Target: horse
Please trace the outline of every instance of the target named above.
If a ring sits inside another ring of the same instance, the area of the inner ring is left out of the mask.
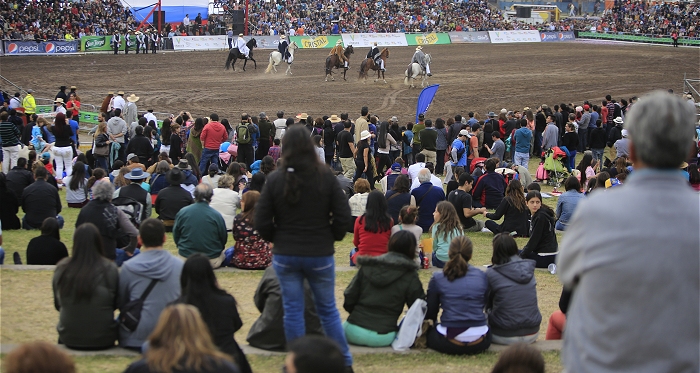
[[[252,60],[254,63],[255,69],[257,69],[257,65],[256,61],[253,57],[253,51],[257,46],[257,42],[255,38],[251,38],[246,44],[249,50],[249,54],[248,58],[241,54],[238,48],[234,48],[230,49],[228,57],[226,61],[225,68],[227,70],[232,66],[235,72],[235,64],[238,58],[244,60],[243,72],[244,71],[248,60]]]
[[[342,65],[340,59],[337,55],[333,54],[334,55],[329,55],[326,59],[325,70],[326,74],[325,81],[327,82],[330,75],[332,81],[336,80],[332,75],[332,69],[334,68],[339,69]],[[354,53],[353,45],[349,45],[345,50],[343,54],[344,54],[345,58],[349,61],[350,55]],[[344,70],[343,79],[346,80],[346,70]]]
[[[380,68],[371,58],[366,58],[361,64],[360,68],[359,79],[365,78],[364,79],[363,83],[366,83],[367,80],[369,69],[377,71],[377,78],[373,81],[376,82],[380,77],[380,73],[382,79],[385,84],[387,83],[384,76],[384,72]],[[380,57],[384,62],[386,67],[386,59],[389,58],[389,48],[385,48],[380,52]]]
[[[415,80],[418,75],[422,76],[421,87],[425,87],[427,79],[426,71],[422,67],[419,63],[412,63],[405,73],[405,79],[404,81],[405,85],[409,85],[409,79],[411,79],[410,88],[415,88]],[[425,65],[429,64],[431,61],[431,54],[425,54],[423,61]],[[410,70],[410,75],[408,74]]]
[[[270,73],[274,69],[275,74],[277,71],[276,66],[282,62],[282,54],[278,51],[274,51],[270,53],[269,62],[268,66],[265,73]],[[292,75],[291,69],[291,65],[294,57],[295,50],[299,48],[295,41],[292,41],[287,48],[290,56],[287,69],[285,75]]]

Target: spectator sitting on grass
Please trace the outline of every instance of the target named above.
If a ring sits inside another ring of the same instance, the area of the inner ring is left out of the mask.
[[[47,217],[55,217],[59,223],[59,228],[63,228],[64,220],[60,214],[62,207],[57,188],[47,182],[47,172],[44,167],[38,166],[34,172],[35,182],[24,189],[21,199],[22,210],[26,213],[22,220],[23,224],[23,228],[27,230],[38,229]]]
[[[485,223],[485,227],[495,234],[516,232],[516,235],[520,237],[528,237],[528,223],[529,213],[525,199],[521,181],[517,180],[511,180],[506,189],[506,195],[497,209],[492,213],[484,212],[484,216],[489,219]],[[500,225],[496,221],[502,218],[504,219]]]
[[[171,231],[177,214],[183,208],[192,204],[193,200],[192,196],[188,191],[181,187],[181,183],[185,182],[185,174],[177,167],[167,172],[166,179],[170,185],[159,192],[155,201],[155,209],[159,220],[163,221],[166,231]]]
[[[386,199],[381,191],[376,190],[369,193],[367,200],[367,207],[363,215],[357,218],[355,222],[353,243],[356,249],[350,252],[351,260],[351,265],[354,265],[358,256],[378,256],[387,252],[387,244],[391,235],[391,229],[394,223],[392,219],[387,212],[387,204]]]
[[[583,200],[584,196],[581,192],[581,185],[576,177],[571,176],[565,180],[565,192],[560,195],[557,201],[556,212],[557,221],[555,226],[556,230],[564,231],[565,230],[575,211],[578,204]]]
[[[28,265],[55,265],[64,258],[68,257],[68,252],[66,247],[60,240],[60,231],[58,222],[54,217],[49,217],[44,220],[41,227],[41,235],[30,240],[27,247],[26,257]]]
[[[354,193],[348,201],[350,207],[353,225],[349,227],[349,232],[353,232],[353,228],[355,224],[356,219],[364,214],[367,205],[367,201],[370,190],[370,185],[367,179],[360,178],[355,181],[354,188]]]
[[[255,206],[260,197],[260,192],[251,190],[244,193],[240,202],[241,208],[241,213],[236,216],[233,221],[233,235],[235,242],[234,247],[228,248],[225,253],[226,257],[223,265],[230,265],[238,268],[249,269],[264,269],[271,265],[272,261],[271,243],[262,238],[254,226],[254,218]],[[226,177],[232,179],[228,174]]]

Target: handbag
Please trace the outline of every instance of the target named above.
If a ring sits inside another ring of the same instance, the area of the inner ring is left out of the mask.
[[[119,320],[120,326],[133,333],[137,328],[140,320],[144,302],[157,283],[158,279],[152,279],[150,283],[144,292],[140,297],[125,304],[120,311]]]
[[[399,329],[395,339],[391,345],[394,350],[403,351],[409,350],[416,340],[416,338],[421,336],[422,332],[422,327],[423,321],[427,312],[427,302],[422,299],[416,299],[415,301],[409,309],[399,325]]]

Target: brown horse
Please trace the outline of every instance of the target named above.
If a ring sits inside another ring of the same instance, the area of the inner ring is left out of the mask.
[[[363,84],[364,82],[365,84],[367,79],[369,70],[373,70],[377,71],[377,79],[373,80],[376,82],[380,79],[380,75],[381,73],[381,78],[385,84],[387,83],[384,76],[384,71],[381,70],[379,65],[376,64],[372,58],[366,58],[361,64],[360,71],[358,80],[364,78]],[[386,59],[389,58],[389,52],[388,48],[384,48],[380,53],[380,57],[384,62],[384,66],[386,66]]]
[[[335,68],[337,69],[343,66],[340,59],[337,55],[333,54],[326,58],[325,70],[326,74],[325,81],[329,81],[328,80],[329,75],[333,81],[335,80],[332,74],[332,69]],[[345,58],[349,61],[350,55],[354,53],[353,45],[349,45],[345,50],[343,54],[344,54]],[[343,79],[346,80],[346,69],[344,69],[343,74]]]

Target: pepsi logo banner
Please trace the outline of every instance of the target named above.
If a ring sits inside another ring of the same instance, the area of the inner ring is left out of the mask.
[[[4,41],[4,51],[6,55],[40,55],[63,54],[73,54],[79,52],[79,41],[58,41],[38,42],[18,41]]]
[[[554,42],[571,41],[575,40],[575,36],[574,32],[570,31],[561,31],[557,32],[540,32],[541,42]]]

